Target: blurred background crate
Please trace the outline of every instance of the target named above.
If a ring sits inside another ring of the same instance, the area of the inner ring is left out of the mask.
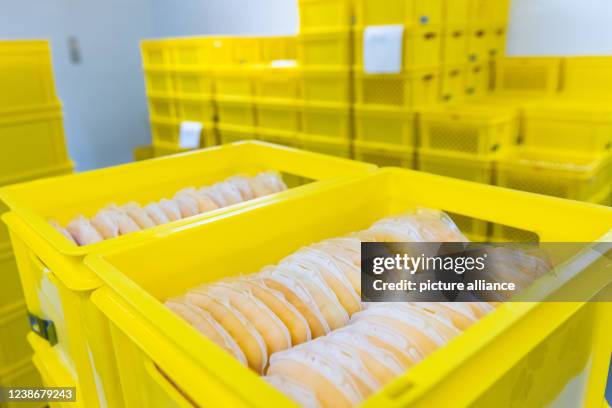
[[[302,105],[301,116],[301,121],[302,133],[305,135],[324,138],[342,140],[350,144],[351,136],[351,114],[350,105],[344,104],[318,103],[310,103],[306,102]]]
[[[354,157],[358,160],[386,167],[400,167],[414,169],[415,165],[414,149],[410,146],[394,146],[384,143],[371,142],[356,140],[354,143]]]
[[[370,107],[362,105],[355,105],[354,110],[354,133],[355,141],[383,144],[389,145],[388,148],[413,148],[416,143],[416,116],[414,112],[401,109],[385,107]]]
[[[467,65],[465,64],[453,65],[450,64],[442,66],[441,70],[441,81],[440,100],[444,102],[456,103],[465,99],[466,95],[466,91],[468,87],[467,82]]]
[[[352,157],[352,144],[349,139],[343,139],[339,138],[315,136],[308,134],[299,134],[298,137],[300,147],[306,150],[329,155],[334,156],[348,158]]]
[[[453,107],[449,106],[440,108],[431,108],[420,112],[419,126],[420,142],[420,148],[438,151],[462,153],[478,156],[486,156],[495,155],[502,151],[510,148],[515,144],[518,137],[518,123],[516,113],[511,110],[500,108],[459,106]]]
[[[495,84],[497,92],[507,94],[529,96],[550,96],[555,94],[559,91],[560,83],[561,59],[557,58],[501,58],[495,60],[496,79]]]
[[[437,66],[440,62],[442,46],[440,26],[427,25],[423,27],[409,27],[405,29],[403,35],[402,58],[402,71],[405,71],[418,68]],[[355,29],[354,38],[354,64],[357,66],[364,66],[364,27],[359,27]]]
[[[299,0],[300,20],[300,28],[301,32],[312,30],[322,29],[347,28],[352,24],[353,8],[353,0]]]
[[[403,74],[390,74],[386,75],[380,74],[372,75],[364,73],[358,69],[355,73],[355,103],[360,105],[394,107],[403,107],[407,109],[414,109],[420,107],[434,105],[439,102],[440,82],[438,67],[410,71]]]
[[[350,68],[310,68],[304,67],[301,74],[300,87],[301,95],[304,100],[308,102],[316,102],[349,103],[353,100],[352,89],[352,74]]]
[[[524,146],[516,149],[498,161],[498,184],[504,187],[575,200],[592,202],[599,198],[603,191],[609,191],[612,175],[612,155],[580,153],[569,151],[554,151],[531,148]]]
[[[305,67],[347,67],[352,65],[353,56],[351,42],[352,33],[350,29],[345,28],[343,29],[332,29],[303,32],[299,34],[298,53],[298,60],[300,64]]]
[[[48,105],[57,105],[59,101],[56,94],[52,71],[50,47],[47,41],[28,40],[24,41],[0,41],[0,99],[0,111],[37,107]]]
[[[301,105],[297,102],[268,100],[264,102],[261,100],[257,102],[256,112],[257,120],[256,118],[257,127],[266,130],[290,132],[298,132],[301,128]]]
[[[413,26],[433,24],[440,24],[443,20],[443,0],[414,1],[392,0],[386,1],[383,6],[380,2],[373,0],[356,0],[355,15],[356,25],[360,26],[401,24],[408,26]]]
[[[257,139],[258,131],[256,128],[252,127],[240,126],[224,125],[220,125],[218,129],[220,141],[221,144],[231,143],[246,140],[252,140]]]
[[[612,99],[612,57],[608,56],[600,56],[598,57],[575,57],[563,59],[563,79],[562,92],[565,96],[584,98],[593,98]]]
[[[547,100],[532,104],[525,109],[523,145],[552,150],[558,149],[576,152],[612,152],[612,102],[582,101],[554,99],[556,100]]]

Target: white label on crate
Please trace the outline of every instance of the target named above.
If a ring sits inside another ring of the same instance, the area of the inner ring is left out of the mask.
[[[363,39],[363,50],[364,72],[371,74],[393,74],[400,73],[402,67],[403,41],[404,25],[386,25],[384,26],[369,26],[365,28]]]
[[[203,124],[199,122],[184,121],[180,123],[179,140],[179,147],[187,149],[200,148],[200,138],[203,128]]]
[[[275,60],[271,61],[270,66],[273,68],[290,68],[297,67],[297,64],[298,65],[296,60]]]

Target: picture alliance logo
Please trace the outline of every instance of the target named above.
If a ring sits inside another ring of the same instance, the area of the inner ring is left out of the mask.
[[[416,257],[405,254],[400,254],[380,256],[372,258],[372,272],[378,276],[386,272],[397,271],[406,272],[412,275],[420,272],[435,271],[454,272],[459,275],[473,271],[482,271],[486,269],[487,253],[477,256],[458,256],[454,255],[434,256],[426,256],[424,253]]]

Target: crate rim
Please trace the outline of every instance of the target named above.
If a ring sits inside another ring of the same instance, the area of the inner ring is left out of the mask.
[[[266,150],[280,154],[288,154],[347,165],[352,172],[372,172],[376,166],[342,158],[328,156],[321,154],[257,140],[236,142],[192,151],[182,152],[171,156],[155,158],[145,161],[129,163],[113,167],[100,169],[78,174],[65,175],[50,179],[36,180],[0,188],[0,199],[8,206],[10,211],[2,216],[3,221],[10,224],[21,223],[29,230],[44,231],[44,237],[40,237],[62,254],[70,256],[82,256],[95,251],[120,245],[128,240],[140,241],[149,239],[178,230],[192,223],[199,223],[204,220],[222,214],[229,216],[233,213],[243,211],[252,206],[266,205],[279,199],[276,195],[281,194],[288,198],[300,194],[318,186],[303,186],[297,191],[290,190],[219,209],[148,229],[85,246],[77,246],[71,243],[50,225],[45,218],[36,211],[31,209],[19,196],[19,192],[37,185],[48,185],[71,178],[92,179],[115,175],[128,170],[146,169],[148,166],[155,165],[169,164],[188,155],[195,156],[229,149],[237,151]],[[348,175],[334,177],[314,184],[321,185],[334,184]]]

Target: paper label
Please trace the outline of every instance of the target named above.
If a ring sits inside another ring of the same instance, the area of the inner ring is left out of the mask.
[[[401,72],[402,68],[403,42],[404,25],[386,25],[384,26],[370,26],[364,29],[363,48],[364,72],[372,74],[396,74]]]
[[[179,147],[187,149],[200,148],[200,139],[203,128],[203,124],[199,122],[184,121],[180,124],[179,137]]]

